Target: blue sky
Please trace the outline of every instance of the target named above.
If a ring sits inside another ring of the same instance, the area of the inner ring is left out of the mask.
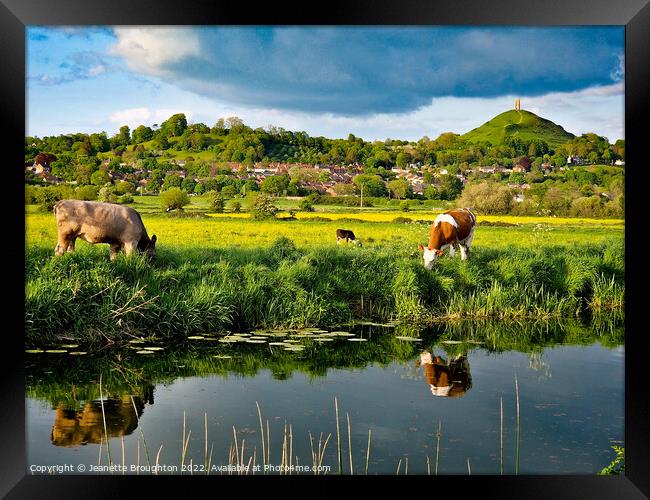
[[[434,138],[443,132],[464,133],[512,107],[515,96],[522,99],[522,108],[548,118],[576,134],[594,132],[614,140],[623,138],[624,27],[560,27],[556,28],[486,27],[29,27],[27,31],[27,134],[40,136],[74,132],[106,131],[112,136],[121,125],[158,124],[175,112],[184,112],[190,122],[203,122],[211,127],[218,118],[237,115],[252,127],[275,125],[291,130],[305,130],[312,136],[347,137],[349,132],[368,140],[392,138],[416,140],[425,135]]]

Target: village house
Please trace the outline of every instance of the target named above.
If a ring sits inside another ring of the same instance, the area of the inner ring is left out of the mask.
[[[567,165],[583,165],[585,162],[584,158],[577,156],[569,155],[566,161]]]

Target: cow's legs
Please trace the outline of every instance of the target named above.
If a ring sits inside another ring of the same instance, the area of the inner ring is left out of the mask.
[[[451,244],[449,248],[449,253],[450,257],[454,257],[455,255],[455,250],[456,252],[455,246],[456,246],[455,244]]]
[[[69,238],[66,250],[69,253],[71,253],[75,251],[75,246],[76,238],[73,236]]]
[[[55,248],[55,254],[56,256],[60,256],[64,254],[67,250],[69,245],[70,239],[69,235],[58,234],[58,240],[57,244]]]
[[[474,232],[474,228],[473,226],[468,236],[463,242],[461,245],[461,256],[462,260],[466,260],[467,259],[469,255],[469,251],[472,243]]]
[[[340,245],[341,239],[341,237],[340,239],[337,235],[337,245]]]
[[[127,256],[131,256],[135,251],[137,248],[137,241],[135,242],[127,242],[123,245],[125,252]]]
[[[121,244],[111,244],[110,247],[110,260],[114,260],[116,259],[121,248]]]

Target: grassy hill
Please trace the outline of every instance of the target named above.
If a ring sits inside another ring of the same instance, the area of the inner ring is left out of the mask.
[[[566,131],[560,126],[531,112],[523,110],[510,110],[496,116],[479,127],[468,132],[460,137],[470,142],[488,142],[494,145],[501,144],[505,138],[509,136],[518,137],[525,140],[536,139],[542,139],[553,148],[560,146],[576,136]]]

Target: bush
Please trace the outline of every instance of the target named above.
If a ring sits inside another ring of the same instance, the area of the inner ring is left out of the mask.
[[[38,198],[39,188],[32,186],[27,185],[25,188],[25,204],[37,204],[38,202]]]
[[[116,203],[117,201],[117,196],[112,186],[108,185],[103,187],[99,191],[98,196],[98,200],[103,202]]]
[[[88,201],[92,201],[97,200],[99,190],[97,186],[89,185],[79,186],[76,190],[75,197],[80,200]]]
[[[116,185],[115,189],[116,193],[121,194],[131,194],[135,193],[135,186],[133,183],[126,181],[121,181]]]
[[[52,211],[55,204],[59,201],[65,199],[72,199],[74,196],[74,190],[69,186],[48,186],[40,189],[36,192],[35,197],[41,211],[50,212]]]
[[[410,203],[407,201],[403,201],[400,203],[400,207],[401,211],[406,212],[410,211]]]
[[[255,197],[252,207],[252,212],[253,218],[257,219],[274,218],[279,210],[277,206],[273,203],[273,199],[269,196],[264,194],[260,194]]]
[[[506,214],[510,212],[513,202],[513,197],[510,189],[506,186],[491,182],[484,182],[467,186],[463,191],[461,196],[458,201],[458,206],[466,207],[470,207],[483,214]]]
[[[310,212],[314,211],[314,209],[312,203],[306,198],[305,198],[300,201],[299,205],[299,209],[306,212]]]
[[[211,191],[209,195],[210,204],[210,208],[213,212],[218,213],[223,213],[224,211],[225,203],[224,196],[220,193],[216,191]]]
[[[594,195],[592,196],[575,198],[571,203],[571,209],[570,211],[571,215],[581,217],[597,217],[601,215],[603,203],[598,195]]]
[[[161,194],[161,205],[164,211],[178,210],[182,210],[184,206],[188,205],[190,201],[188,196],[186,192],[177,187],[173,187],[165,191]]]
[[[241,203],[237,201],[236,201],[231,204],[231,208],[233,212],[237,213],[241,212]]]
[[[133,203],[134,199],[132,195],[128,194],[125,194],[116,198],[116,203],[120,204],[124,204]]]

